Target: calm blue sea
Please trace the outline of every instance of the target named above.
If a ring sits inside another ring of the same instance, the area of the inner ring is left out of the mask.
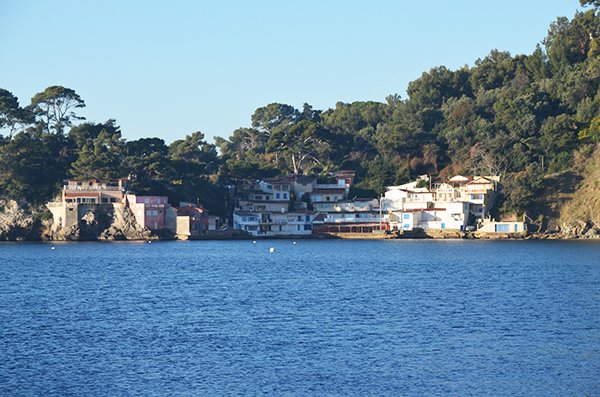
[[[600,246],[599,242],[529,241],[296,241],[157,242],[149,243],[0,243],[0,396],[130,396],[267,395],[552,396],[600,396]]]

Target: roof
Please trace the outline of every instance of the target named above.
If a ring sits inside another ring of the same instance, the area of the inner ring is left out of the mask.
[[[101,196],[103,192],[104,191],[73,191],[69,190],[64,193],[65,197],[91,197],[96,198]]]
[[[478,177],[467,183],[468,184],[472,185],[481,184],[487,184],[494,183],[492,180],[482,176]]]
[[[364,210],[362,211],[331,211],[327,213],[328,215],[345,214],[374,214],[379,215],[381,211],[377,210],[367,210],[369,211]]]
[[[271,178],[263,179],[262,181],[266,183],[275,184],[289,184],[290,182],[290,177],[281,177],[279,178]]]
[[[413,209],[407,209],[396,211],[391,211],[396,213],[400,213],[409,212],[407,213],[416,212],[437,211],[446,211],[446,208],[428,208],[424,209],[420,208],[417,208]]]
[[[241,200],[245,203],[265,203],[284,204],[288,204],[289,206],[289,201],[287,200],[282,199],[280,200]]]
[[[315,221],[324,221],[326,219],[327,215],[327,214],[322,213],[318,213],[320,214],[316,216],[314,220]]]
[[[337,175],[342,175],[353,176],[351,177],[355,176],[356,172],[355,170],[342,170],[334,174]]]
[[[305,184],[314,182],[317,178],[316,176],[308,176],[298,175],[294,177],[295,182],[302,184]]]
[[[336,194],[341,193],[342,195],[345,191],[345,188],[329,188],[327,189],[317,189],[313,190],[312,194]]]
[[[202,208],[194,206],[192,204],[180,207],[174,207],[176,211],[178,216],[183,215],[185,215],[190,216],[195,213],[199,213],[202,214],[206,212],[206,210]]]
[[[466,182],[472,180],[472,178],[467,176],[457,175],[454,176],[447,181],[450,182]]]
[[[260,214],[255,212],[245,211],[236,211],[238,210],[234,211],[234,215],[241,216],[257,216],[257,218]]]

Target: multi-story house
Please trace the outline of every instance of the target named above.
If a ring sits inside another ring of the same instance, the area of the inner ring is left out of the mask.
[[[416,188],[418,181],[403,185],[387,187],[382,203],[383,210],[390,213],[390,224],[393,229],[408,230],[416,228],[464,230],[469,223],[473,224],[488,216],[496,195],[499,178],[477,176],[473,178],[458,175],[442,183],[436,183],[431,189],[427,187]]]
[[[182,202],[179,206],[175,208],[176,212],[176,234],[178,238],[184,240],[208,234],[209,232],[218,230],[220,226],[220,221],[219,217],[210,214],[205,209],[189,203]]]
[[[84,180],[71,180],[65,180],[60,198],[46,204],[53,216],[55,227],[67,228],[78,224],[81,218],[91,209],[96,208],[96,206],[108,206],[113,211],[115,207],[124,208],[125,204],[124,199],[127,179],[118,179],[106,181],[99,181],[94,179]]]
[[[133,194],[126,194],[126,204],[134,215],[139,226],[154,231],[166,229],[172,230],[176,230],[176,211],[169,205],[167,196],[141,196]]]

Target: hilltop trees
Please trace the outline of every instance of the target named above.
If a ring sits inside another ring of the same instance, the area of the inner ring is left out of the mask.
[[[84,119],[75,113],[75,109],[85,107],[85,103],[74,90],[60,86],[51,86],[34,96],[29,107],[39,126],[46,132],[63,133],[67,127],[71,127],[74,121]]]

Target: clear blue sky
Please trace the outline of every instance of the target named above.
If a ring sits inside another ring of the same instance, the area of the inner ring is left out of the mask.
[[[443,65],[454,69],[487,55],[491,49],[507,50],[513,54],[530,53],[545,36],[549,25],[558,16],[572,17],[579,6],[578,0],[446,0],[414,1],[402,0],[208,1],[162,1],[0,0],[0,86],[18,96],[22,105],[27,105],[34,94],[51,85],[61,85],[74,89],[88,104],[81,114],[91,121],[101,122],[114,117],[128,140],[156,136],[170,142],[199,129],[208,136],[229,136],[235,128],[250,125],[250,117],[256,108],[272,102],[286,103],[298,107],[307,102],[317,109],[333,108],[337,101],[350,102],[367,100],[384,101],[387,95],[399,92],[404,98],[407,84],[434,66]]]

